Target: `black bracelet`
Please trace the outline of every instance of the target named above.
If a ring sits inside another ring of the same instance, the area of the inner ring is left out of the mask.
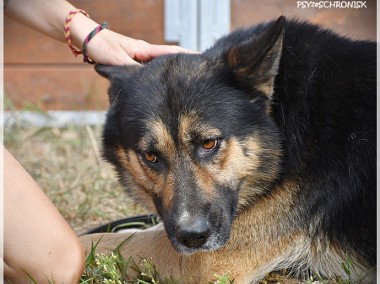
[[[87,46],[91,39],[98,33],[102,30],[104,29],[108,29],[108,23],[106,22],[104,22],[91,31],[85,39],[83,43],[82,49],[83,57],[83,62],[86,62],[90,64],[95,64],[96,62],[89,58],[87,52]]]

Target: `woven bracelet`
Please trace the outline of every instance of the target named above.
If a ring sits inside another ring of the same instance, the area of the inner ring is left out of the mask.
[[[70,11],[68,15],[65,20],[64,29],[64,35],[69,47],[75,56],[77,56],[80,54],[82,54],[82,51],[74,47],[71,42],[71,32],[70,34],[71,22],[72,18],[78,13],[81,13],[89,18],[90,18],[89,14],[83,10],[79,9],[75,9],[77,10]]]
[[[87,46],[91,39],[97,34],[104,29],[108,29],[108,23],[106,22],[104,22],[91,31],[85,39],[83,43],[82,50],[83,58],[83,62],[86,62],[90,64],[95,64],[96,62],[92,60],[88,57],[87,50]]]

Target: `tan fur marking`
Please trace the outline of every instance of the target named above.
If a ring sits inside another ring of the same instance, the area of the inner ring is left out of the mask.
[[[272,95],[273,91],[273,83],[274,79],[272,78],[268,80],[268,82],[256,85],[255,88],[264,94],[269,97]]]
[[[166,158],[167,162],[171,162],[174,154],[178,145],[175,144],[172,138],[168,129],[160,119],[155,120],[149,120],[146,122],[148,126],[149,132],[151,136],[145,137],[139,142],[139,149],[147,149],[150,143],[149,139],[153,139],[154,146],[157,151]],[[143,165],[144,171],[153,185],[153,190],[155,194],[161,196],[164,206],[169,207],[173,196],[174,189],[174,185],[173,178],[171,174],[165,176],[165,175],[156,172],[145,165]],[[171,166],[169,163],[169,167]]]
[[[190,113],[186,115],[182,114],[179,120],[179,142],[180,140],[182,150],[184,150],[188,149],[188,145],[191,139],[190,135],[189,130],[194,128],[196,126],[197,116],[195,113]]]
[[[260,152],[259,141],[254,137],[252,137],[244,141],[240,141],[236,138],[232,138],[227,141],[223,141],[216,159],[213,165],[208,166],[209,171],[208,175],[213,177],[215,182],[229,188],[237,188],[240,182],[243,180],[251,179],[252,175],[259,165],[259,160],[258,155]],[[249,183],[250,190],[248,191],[250,195],[254,194],[251,188],[251,183]],[[244,149],[245,147],[250,152],[245,155]]]
[[[181,151],[185,154],[191,156],[191,134],[195,133],[204,140],[211,139],[215,138],[221,135],[219,130],[208,126],[203,124],[198,123],[198,116],[194,113],[189,113],[189,114],[181,116],[179,124],[179,140],[181,144]],[[198,165],[190,160],[192,171],[194,174],[197,185],[204,192],[204,197],[208,199],[212,198],[214,190],[214,186],[216,178],[211,166],[211,168],[206,168],[202,165]]]
[[[221,135],[220,130],[216,129],[204,124],[198,122],[199,120],[198,115],[194,113],[190,113],[186,115],[181,115],[179,122],[179,140],[183,148],[188,148],[189,144],[191,141],[191,133],[196,133],[205,140],[217,137]]]
[[[124,168],[134,177],[136,183],[140,186],[147,189],[152,187],[152,184],[150,180],[146,174],[144,169],[142,169],[141,165],[134,151],[130,150],[127,152],[125,152],[120,145],[116,151],[116,155],[118,156],[119,160]]]
[[[230,67],[233,67],[237,65],[237,58],[236,49],[234,48],[230,48],[229,52],[228,53],[227,62]]]
[[[171,175],[167,175],[165,181],[164,179],[162,185],[159,184],[157,185],[161,187],[161,191],[160,194],[162,198],[162,202],[164,207],[166,208],[170,208],[171,206],[173,196],[174,192],[174,183],[173,176]]]
[[[287,215],[293,203],[293,191],[298,186],[293,182],[289,182],[278,188],[274,191],[273,195],[266,198],[262,198],[257,201],[255,205],[240,213],[234,222],[232,227],[230,239],[225,247],[210,254],[205,255],[205,264],[201,267],[206,267],[210,271],[226,271],[227,266],[229,271],[225,272],[233,276],[238,283],[247,283],[249,277],[252,277],[258,273],[268,271],[260,271],[260,268],[268,263],[277,262],[277,256],[285,255],[284,260],[290,255],[299,252],[293,251],[299,243],[301,252],[304,247],[304,240],[301,232],[293,230],[291,226],[287,225],[288,221],[282,217]],[[251,267],[252,275],[239,274],[243,272],[242,267]],[[236,260],[232,264],[230,259]],[[281,226],[282,222],[285,225]]]
[[[158,119],[159,120],[150,120],[146,121],[149,132],[155,140],[155,146],[159,152],[168,155],[170,155],[175,152],[176,146],[171,136],[169,131],[162,121]],[[139,146],[143,149],[147,147],[148,142],[144,138],[141,142],[140,140]]]
[[[247,78],[253,74],[251,74],[252,72],[251,68],[247,67],[241,67],[238,70],[238,74],[236,75],[244,78]]]
[[[156,211],[155,207],[152,201],[151,193],[148,188],[149,187],[149,183],[146,177],[145,172],[141,167],[140,163],[134,158],[129,158],[134,156],[132,153],[127,154],[120,145],[115,151],[119,161],[121,162],[122,166],[125,170],[121,175],[122,179],[128,182],[128,188],[131,195],[134,199],[152,212]],[[130,181],[133,179],[133,182]]]
[[[252,175],[252,172],[258,167],[259,163],[258,155],[261,151],[259,146],[260,144],[259,140],[255,137],[250,137],[250,138],[240,141],[235,138],[230,139],[227,143],[225,152],[221,153],[226,157],[224,163],[223,160],[220,169],[222,171],[224,180],[227,181],[235,179],[240,179],[244,178],[248,175]],[[244,150],[244,146],[249,152],[249,156],[245,155]]]
[[[212,197],[214,193],[215,183],[215,178],[212,173],[208,170],[196,165],[194,167],[194,173],[197,185],[202,191],[204,194],[204,198],[210,200]]]
[[[271,99],[272,98],[274,83],[274,78],[270,78],[266,83],[262,83],[255,85],[255,88],[266,96]],[[266,112],[268,116],[271,116],[272,113],[271,100],[270,100],[265,103],[266,111]]]

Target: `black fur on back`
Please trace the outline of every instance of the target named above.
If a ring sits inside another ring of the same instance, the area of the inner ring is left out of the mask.
[[[356,41],[337,36],[331,32],[305,23],[289,22],[285,28],[283,52],[281,59],[280,69],[276,78],[273,100],[273,116],[284,137],[285,160],[284,169],[284,177],[290,176],[297,177],[302,190],[300,201],[299,216],[306,227],[310,225],[310,218],[316,220],[311,234],[325,233],[331,240],[335,240],[344,247],[351,247],[362,255],[372,265],[376,265],[376,46],[374,42]]]

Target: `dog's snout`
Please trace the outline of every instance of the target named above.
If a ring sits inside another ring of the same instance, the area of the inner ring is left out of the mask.
[[[197,218],[185,223],[178,226],[176,232],[176,237],[179,242],[186,246],[190,248],[198,248],[202,246],[207,240],[210,234],[210,228],[209,223],[205,220],[201,218]]]

